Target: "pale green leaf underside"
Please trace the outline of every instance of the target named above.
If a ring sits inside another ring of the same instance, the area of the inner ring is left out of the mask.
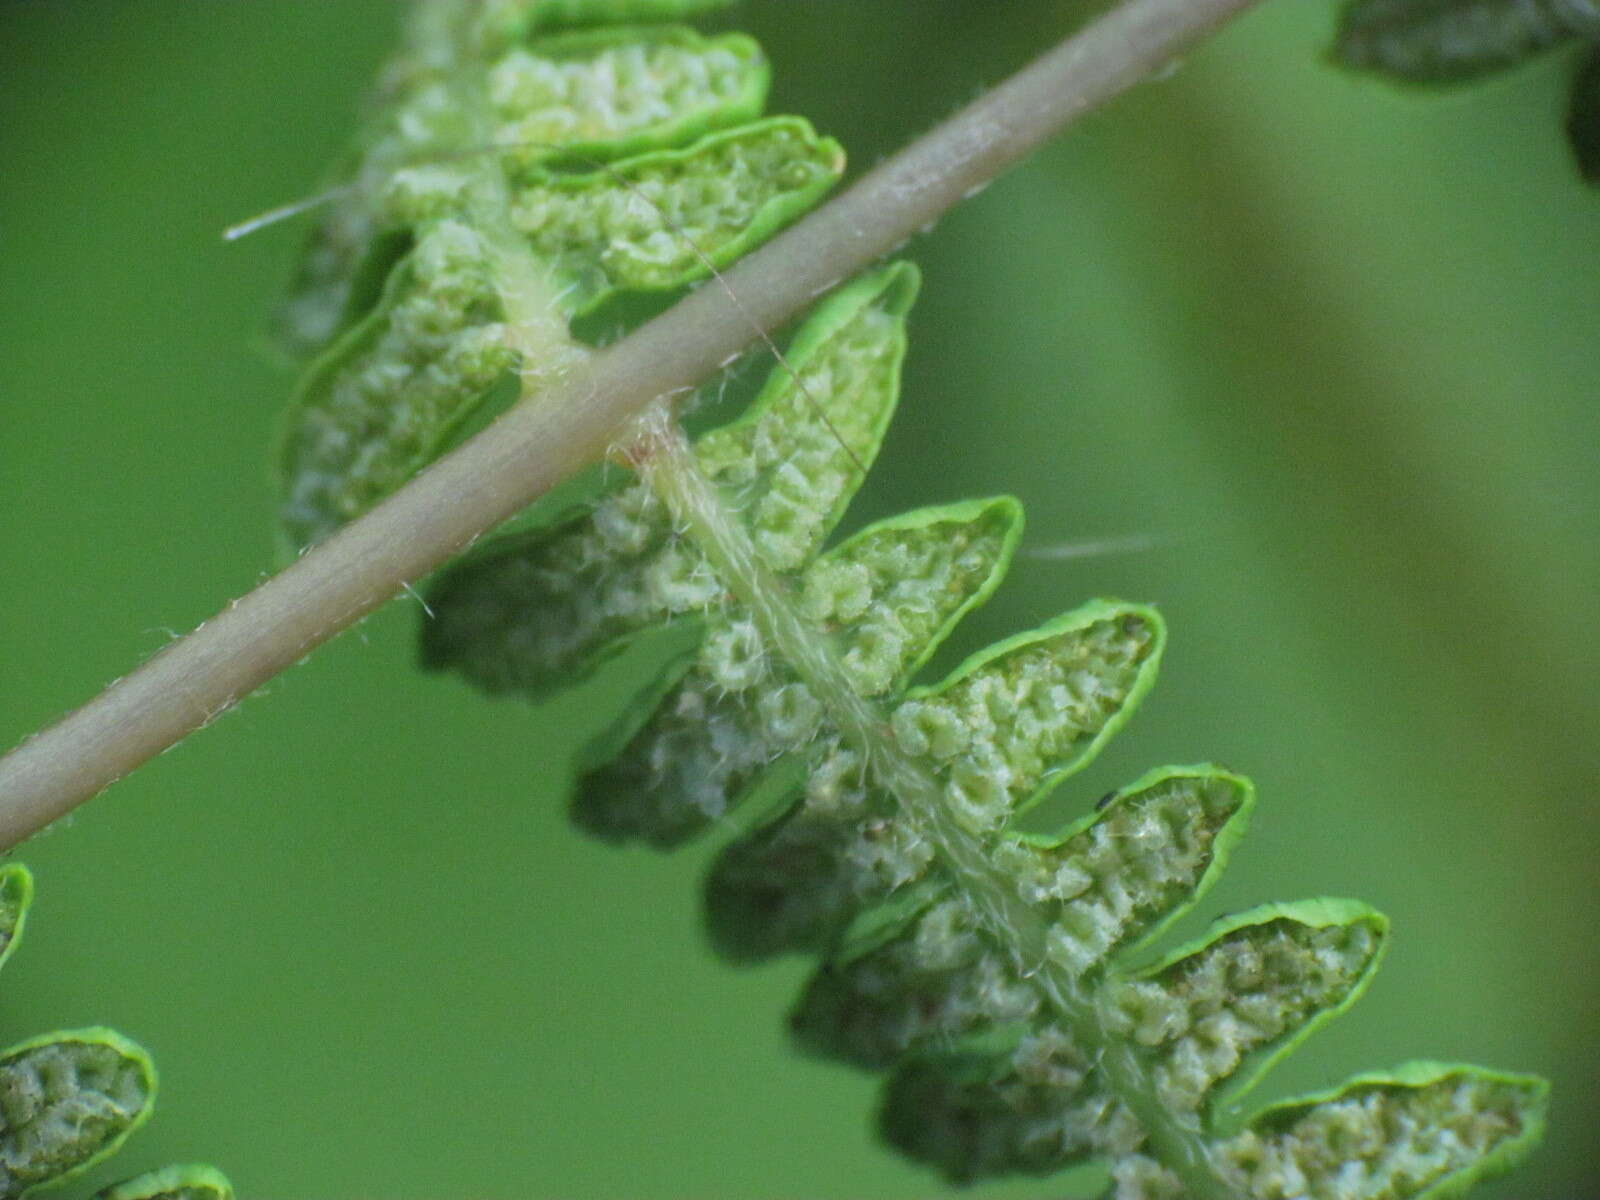
[[[395,177],[393,188],[407,193],[419,231],[415,249],[396,266],[376,308],[311,366],[294,401],[283,447],[284,522],[294,545],[308,544],[362,513],[435,458],[455,427],[472,415],[499,379],[515,366],[486,242],[468,223],[446,214],[461,205],[466,172],[420,167]],[[624,160],[605,174],[539,177],[515,197],[513,218],[564,291],[561,301],[574,314],[621,290],[661,290],[681,286],[751,247],[815,202],[841,169],[836,146],[796,120],[778,118],[707,138],[686,150]]]
[[[653,714],[638,729],[615,729],[584,757],[597,766],[579,778],[575,818],[590,831],[611,838],[640,837],[661,845],[677,842],[729,814],[779,757],[800,752],[816,763],[827,756],[831,732],[821,706],[808,687],[768,653],[750,617],[731,606],[711,614],[697,660],[662,698]],[[800,578],[797,589],[804,612],[821,627],[836,635],[843,661],[858,695],[879,696],[896,692],[967,611],[986,598],[1001,579],[1021,529],[1021,509],[1009,498],[918,511],[873,525],[815,562]]]
[[[1343,63],[1415,82],[1456,82],[1509,67],[1547,49],[1575,39],[1600,37],[1600,3],[1595,0],[1346,0],[1336,38],[1334,56]]]
[[[493,49],[484,65],[490,107],[484,132],[461,144],[465,135],[448,93],[450,55],[429,44],[452,26],[447,13],[433,27],[419,19],[413,52],[394,71],[387,105],[371,120],[337,183],[348,186],[326,207],[278,319],[278,339],[293,357],[308,358],[361,316],[375,298],[359,279],[395,252],[381,249],[387,220],[375,203],[402,168],[443,163],[462,151],[504,145],[503,162],[515,166],[560,159],[589,164],[678,145],[713,129],[749,121],[761,113],[770,72],[756,44],[738,34],[706,39],[685,28],[659,27],[591,30],[533,38],[561,26],[664,19],[715,6],[715,1],[701,4],[620,0],[614,4],[550,6],[514,3],[480,13]]]
[[[735,260],[815,204],[842,174],[845,159],[837,141],[819,137],[801,117],[777,117],[709,135],[684,150],[665,150],[620,161],[603,173],[531,175],[514,199],[510,218],[542,262],[550,264],[565,309],[573,315],[588,313],[619,291],[669,291],[704,276],[708,261],[719,268]]]
[[[1086,976],[1192,906],[1211,883],[1243,829],[1252,800],[1244,781],[1210,767],[1159,772],[1120,794],[1113,804],[1051,838],[1008,835],[995,848],[1000,860],[1015,871],[1028,900],[1049,910],[1053,933],[1050,952]],[[1008,947],[996,944],[958,891],[943,883],[930,904],[896,924],[874,924],[869,937],[847,936],[834,946],[793,1019],[799,1040],[812,1052],[874,1068],[888,1067],[903,1055],[998,1025],[1030,1021],[1042,1011],[1038,987],[1013,971]],[[1117,1022],[1131,1036],[1144,1022],[1131,1015],[1157,1001],[1130,995],[1119,1004]]]
[[[145,1173],[107,1188],[96,1194],[94,1200],[233,1200],[234,1192],[231,1183],[226,1176],[215,1168],[203,1163],[171,1166]]]
[[[536,698],[580,678],[644,629],[666,618],[703,613],[719,601],[722,589],[695,548],[672,537],[667,513],[642,483],[633,483],[604,498],[592,510],[556,518],[550,525],[491,541],[446,572],[427,595],[434,617],[422,629],[422,660],[428,669],[454,669],[492,693],[517,691]],[[894,405],[905,344],[904,318],[918,287],[915,269],[900,264],[855,281],[825,302],[796,335],[784,359],[800,379],[778,367],[743,418],[701,437],[694,448],[703,467],[750,519],[754,536],[780,571],[800,565],[815,553],[862,481],[858,463],[871,466]]]
[[[283,520],[291,549],[309,545],[373,506],[442,452],[519,365],[495,285],[492,250],[471,221],[485,172],[505,169],[509,191],[505,219],[521,236],[558,313],[570,320],[626,293],[670,292],[739,257],[818,201],[843,170],[842,150],[798,118],[757,119],[768,89],[768,67],[756,43],[741,35],[706,37],[682,27],[642,25],[527,37],[528,29],[567,22],[551,10],[516,7],[482,19],[512,23],[484,71],[484,128],[462,118],[459,87],[448,55],[435,63],[421,50],[402,76],[391,108],[365,140],[352,186],[335,197],[308,253],[285,316],[288,338],[302,355],[323,346],[301,381],[282,440]],[[670,11],[645,7],[640,19]]]
[[[1247,1194],[1268,1200],[1299,1195],[1327,1180],[1322,1191],[1331,1196],[1335,1185],[1359,1200],[1440,1200],[1465,1194],[1475,1183],[1509,1169],[1543,1134],[1548,1085],[1539,1078],[1493,1072],[1477,1066],[1417,1061],[1391,1071],[1358,1076],[1330,1091],[1271,1106],[1256,1115],[1244,1132],[1217,1147],[1231,1177]]]
[[[1035,803],[1050,787],[1088,763],[1132,711],[1153,681],[1164,637],[1159,619],[1149,608],[1098,601],[974,657],[941,683],[915,692],[893,708],[889,723],[901,748],[926,762],[947,806],[976,834],[996,836],[1009,816]],[[864,904],[926,878],[932,857],[926,839],[898,823],[896,800],[864,782],[856,753],[827,739],[811,751],[813,766],[802,796],[782,817],[729,844],[714,862],[707,886],[709,931],[718,950],[738,962],[790,951],[817,949]]]
[[[0,1196],[17,1197],[77,1174],[114,1152],[151,1113],[156,1087],[155,1069],[143,1050],[110,1029],[92,1028],[42,1035],[0,1053]]]
[[[755,120],[764,104],[771,73],[755,41],[737,33],[709,39],[685,27],[665,26],[583,31],[544,38],[511,49],[489,69],[488,86],[496,127],[491,141],[505,149],[504,164],[525,169],[553,162],[570,162],[582,170],[607,160],[683,144],[716,128]]]
[[[396,266],[377,308],[311,366],[294,399],[284,432],[281,457],[284,494],[282,517],[289,542],[296,548],[313,543],[373,506],[431,460],[456,424],[466,418],[514,362],[480,238],[464,224],[441,220],[422,236],[413,252]]]
[[[1211,1141],[1211,1152],[1229,1186],[1251,1200],[1438,1200],[1465,1195],[1475,1183],[1508,1170],[1542,1135],[1546,1094],[1544,1081],[1462,1065],[1411,1063],[1391,1072],[1360,1076],[1332,1091],[1262,1110],[1240,1134]],[[1061,1096],[1075,1072],[1058,1064],[1034,1066],[1031,1079],[995,1072],[993,1053],[978,1050],[964,1057],[958,1050],[938,1059],[913,1059],[892,1077],[882,1118],[887,1138],[916,1158],[941,1166],[955,1179],[972,1178],[1000,1171],[1046,1174],[1096,1153],[1095,1143],[1137,1136],[1126,1115],[1101,1096],[1081,1092],[1076,1103],[1063,1104]],[[1171,1174],[1140,1153],[1114,1154],[1115,1200],[1184,1200],[1185,1193]]]

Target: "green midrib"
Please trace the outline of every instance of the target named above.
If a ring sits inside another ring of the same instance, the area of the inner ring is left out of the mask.
[[[802,617],[787,585],[765,565],[748,532],[702,469],[667,410],[658,405],[641,421],[631,456],[643,478],[669,509],[676,523],[705,555],[726,587],[748,608],[768,644],[812,691],[841,733],[863,756],[879,785],[895,797],[904,815],[926,836],[1023,977],[1032,978],[1145,1132],[1151,1152],[1182,1181],[1192,1200],[1240,1200],[1211,1164],[1198,1123],[1186,1121],[1163,1106],[1149,1067],[1125,1041],[1110,1033],[1099,1018],[1092,991],[1048,954],[1048,925],[989,858],[979,840],[961,827],[943,801],[943,787],[925,764],[899,747],[884,712],[856,692],[831,640]]]
[[[455,68],[449,84],[468,131],[465,151],[472,166],[465,210],[473,228],[482,238],[494,285],[502,303],[508,345],[520,355],[518,374],[523,402],[543,395],[591,357],[589,351],[571,335],[559,304],[559,296],[549,283],[549,267],[534,254],[510,221],[512,195],[499,159],[493,151],[493,126],[486,68],[474,60]]]
[[[958,824],[943,802],[943,787],[925,765],[898,745],[883,711],[857,693],[831,641],[802,617],[786,584],[767,567],[746,530],[699,465],[669,410],[658,403],[634,424],[629,457],[728,588],[749,609],[766,641],[812,691],[841,733],[863,756],[880,786],[894,796],[906,818],[919,827],[1011,958],[1019,974],[1037,980],[1045,997],[1110,1083],[1111,1090],[1139,1121],[1156,1156],[1180,1179],[1194,1200],[1239,1200],[1212,1168],[1198,1127],[1183,1123],[1162,1104],[1147,1065],[1100,1022],[1091,993],[1047,953],[1047,924],[988,858],[981,843]],[[534,402],[587,357],[566,331],[536,257],[509,227],[506,182],[490,155],[470,190],[470,217],[488,247],[495,282],[506,311],[509,343],[522,355],[522,402]],[[471,127],[487,137],[487,98],[482,71],[457,61],[453,88]]]

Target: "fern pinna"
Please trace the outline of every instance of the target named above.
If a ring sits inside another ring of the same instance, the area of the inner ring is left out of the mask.
[[[1097,754],[1153,684],[1166,633],[1146,605],[1098,600],[981,652],[936,684],[913,679],[957,622],[997,587],[1021,535],[1021,507],[1006,497],[921,509],[828,542],[878,449],[895,404],[917,271],[897,262],[844,285],[816,306],[746,414],[689,442],[670,396],[617,438],[615,458],[634,472],[571,512],[537,512],[453,565],[428,587],[423,663],[459,672],[491,693],[543,698],[644,637],[675,638],[671,664],[581,762],[573,815],[597,836],[668,846],[738,821],[706,884],[707,923],[718,950],[739,962],[804,951],[822,959],[791,1020],[805,1050],[889,1074],[880,1121],[888,1141],[956,1181],[1105,1160],[1117,1197],[1375,1200],[1453,1195],[1510,1163],[1539,1136],[1544,1083],[1465,1065],[1416,1062],[1238,1118],[1240,1100],[1276,1060],[1360,995],[1384,951],[1386,921],[1358,902],[1325,899],[1270,905],[1231,917],[1149,967],[1135,959],[1212,884],[1244,829],[1253,800],[1249,781],[1216,766],[1164,767],[1110,796],[1054,837],[1017,833],[1014,821]],[[840,149],[797,118],[758,118],[767,69],[753,42],[656,23],[715,6],[714,0],[440,0],[420,6],[410,41],[285,311],[285,343],[310,359],[283,443],[285,527],[300,546],[365,510],[511,397],[536,404],[547,381],[583,370],[588,350],[569,323],[621,321],[728,262],[814,202],[843,169]]]

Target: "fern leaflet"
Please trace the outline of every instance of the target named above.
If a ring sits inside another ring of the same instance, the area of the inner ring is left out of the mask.
[[[115,1153],[152,1114],[157,1084],[155,1068],[146,1051],[111,1028],[93,1027],[39,1035],[0,1051],[0,1199],[13,1200],[73,1179]],[[22,937],[33,896],[33,878],[26,867],[13,863],[0,867],[0,966],[11,957]],[[194,1167],[223,1189],[210,1194],[184,1196],[181,1200],[233,1200],[223,1175],[209,1167]],[[96,1200],[159,1200],[155,1192],[119,1192],[120,1185],[100,1194]]]

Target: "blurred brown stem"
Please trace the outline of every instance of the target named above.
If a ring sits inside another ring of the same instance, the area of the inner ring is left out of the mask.
[[[653,399],[699,384],[768,329],[779,328],[811,304],[817,296],[894,249],[1074,120],[1170,64],[1179,54],[1260,0],[1127,0],[867,174],[856,184],[726,272],[727,287],[702,287],[672,309],[601,353],[534,404],[520,405],[385,501],[65,718],[25,741],[0,761],[0,849],[16,844],[231,707],[234,703],[436,567],[605,451],[618,427]]]

